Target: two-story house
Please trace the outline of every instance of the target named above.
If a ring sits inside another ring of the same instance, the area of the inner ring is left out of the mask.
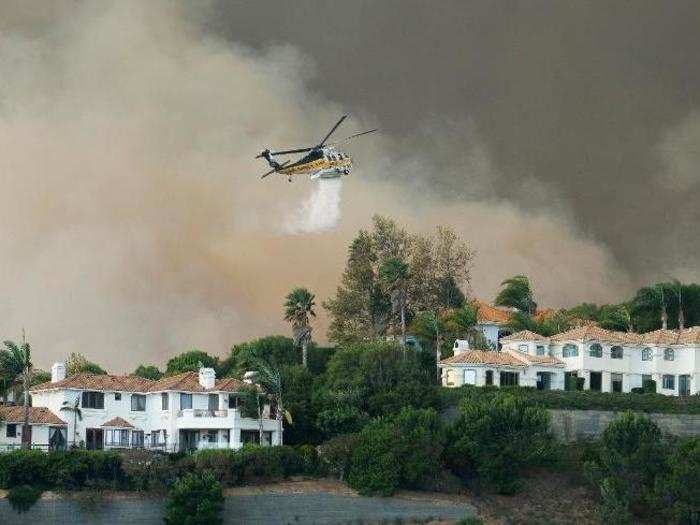
[[[146,447],[174,451],[210,448],[238,448],[247,442],[259,442],[261,433],[263,444],[281,444],[282,436],[276,420],[270,416],[269,407],[265,407],[260,419],[242,413],[241,396],[246,392],[255,391],[256,386],[234,378],[216,379],[214,369],[202,368],[197,372],[188,372],[154,381],[134,376],[79,374],[66,377],[64,363],[55,363],[52,368],[52,381],[31,387],[32,406],[45,408],[66,422],[66,439],[69,445],[84,446],[89,449]]]

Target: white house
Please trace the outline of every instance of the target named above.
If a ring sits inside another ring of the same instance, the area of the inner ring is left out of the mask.
[[[282,436],[276,420],[270,416],[269,407],[265,407],[262,419],[244,416],[239,405],[239,394],[252,386],[234,378],[216,379],[214,369],[202,368],[198,372],[189,372],[154,381],[134,376],[78,374],[67,377],[64,363],[55,363],[52,368],[52,381],[31,387],[32,405],[47,410],[65,422],[65,438],[69,444],[83,445],[89,449],[143,447],[174,451],[208,448],[238,448],[247,442],[259,442],[260,426],[263,432],[263,444],[282,444]],[[35,444],[48,443],[48,439],[42,442],[43,436],[31,439]],[[77,403],[81,417],[65,407],[73,407]],[[4,438],[0,434],[0,446]]]
[[[29,407],[29,435],[24,437],[31,443],[45,445],[45,448],[58,449],[65,449],[67,444],[67,423],[45,407]],[[23,442],[24,406],[0,406],[0,450],[20,448]]]
[[[511,385],[530,386],[542,389],[562,389],[564,385],[565,363],[548,355],[537,355],[524,349],[493,351],[471,350],[467,341],[463,340],[456,340],[454,348],[454,355],[439,362],[438,367],[442,369],[442,385],[448,387],[456,387],[468,384],[478,386],[493,386]]]
[[[440,362],[438,366],[443,369],[443,386],[459,386],[465,383],[475,384],[502,384],[504,378],[508,383],[543,388],[565,388],[564,374],[584,378],[584,389],[606,392],[630,392],[632,388],[639,387],[648,379],[656,381],[657,392],[669,395],[689,395],[700,392],[700,327],[693,327],[682,330],[660,330],[643,334],[610,331],[594,326],[583,326],[547,338],[526,330],[500,339],[502,350],[497,352],[460,351],[461,342],[456,341],[455,356]],[[486,373],[491,370],[491,383],[487,380]],[[518,361],[526,361],[530,364],[519,365]],[[501,373],[507,370],[512,373],[505,375]],[[475,373],[476,369],[476,381],[471,383]],[[538,378],[533,385],[533,375]],[[550,376],[544,375],[550,369]]]

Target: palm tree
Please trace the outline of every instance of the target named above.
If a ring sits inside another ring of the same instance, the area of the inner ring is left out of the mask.
[[[514,308],[528,315],[532,315],[536,312],[537,304],[534,302],[532,290],[528,277],[523,275],[517,275],[505,280],[501,284],[502,288],[493,303],[498,306],[505,306]]]
[[[661,322],[663,330],[667,330],[668,326],[668,317],[663,283],[659,283],[656,287],[657,293],[658,291],[660,301],[661,309]]]
[[[312,293],[305,288],[296,288],[288,294],[284,305],[285,309],[285,320],[291,323],[295,345],[302,347],[302,361],[304,368],[307,368],[308,362],[308,345],[311,340],[312,329],[310,325],[309,315],[315,317],[316,315],[313,309],[315,297]]]
[[[390,295],[392,306],[392,313],[395,317],[398,314],[400,318],[402,340],[405,356],[406,342],[406,315],[407,293],[407,285],[409,274],[409,266],[399,258],[394,257],[385,261],[379,268],[379,274],[380,278]]]
[[[68,401],[64,401],[62,406],[59,410],[64,411],[72,412],[73,416],[73,447],[77,446],[76,445],[77,437],[77,422],[78,420],[82,421],[82,414],[80,406],[80,396],[77,396],[73,403],[71,403]]]
[[[19,345],[12,341],[4,341],[5,349],[0,352],[0,374],[4,379],[13,381],[17,378],[21,378],[23,391],[23,403],[24,407],[23,414],[22,448],[30,448],[31,444],[31,440],[29,420],[29,388],[33,373],[33,366],[31,360],[31,350],[30,346],[23,337],[23,343]]]
[[[262,359],[256,359],[254,366],[257,373],[257,378],[258,384],[262,389],[265,394],[276,406],[275,415],[277,423],[278,435],[278,444],[283,444],[283,417],[288,423],[292,424],[291,414],[284,409],[283,398],[282,376],[279,368],[270,365]]]

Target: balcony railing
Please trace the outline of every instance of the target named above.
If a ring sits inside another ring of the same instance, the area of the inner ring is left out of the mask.
[[[195,409],[184,409],[178,411],[178,417],[210,418],[223,418],[228,417],[228,410],[217,410]]]

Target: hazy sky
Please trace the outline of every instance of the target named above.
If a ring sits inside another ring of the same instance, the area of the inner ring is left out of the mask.
[[[378,213],[388,214],[415,230],[428,231],[439,224],[450,224],[477,249],[472,286],[474,295],[492,299],[501,279],[518,272],[532,276],[540,304],[556,307],[583,301],[616,301],[627,297],[639,284],[658,279],[700,280],[700,176],[697,170],[700,159],[700,5],[696,2],[299,1],[291,2],[105,2],[12,0],[0,3],[0,171],[1,182],[0,336],[16,339],[25,326],[40,366],[78,350],[114,371],[127,371],[144,361],[161,365],[170,356],[195,345],[222,357],[233,342],[287,330],[281,320],[283,295],[297,284],[310,287],[322,302],[337,286],[349,240]],[[347,146],[357,162],[355,172],[343,182],[338,228],[318,233],[288,233],[313,189],[312,182],[257,177],[266,167],[252,158],[262,147],[293,147],[317,141],[340,114],[352,114],[339,136],[377,125],[383,134]],[[315,328],[319,338],[326,332],[323,317]]]

